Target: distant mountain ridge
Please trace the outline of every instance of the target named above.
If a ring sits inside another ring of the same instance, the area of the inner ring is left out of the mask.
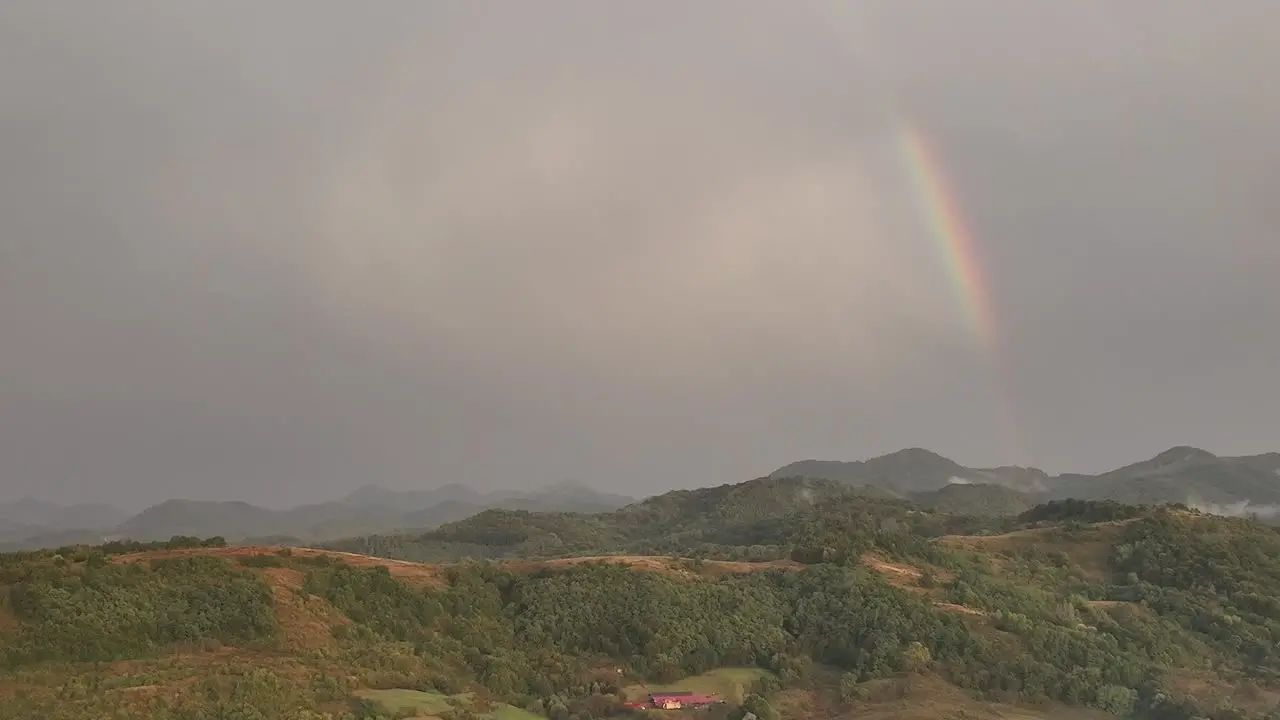
[[[770,493],[765,500],[739,499],[734,507],[758,508],[762,521],[776,512],[768,503],[820,502],[833,496],[834,488],[854,489],[868,497],[894,498],[943,513],[979,515],[1013,514],[1054,499],[1113,500],[1129,504],[1182,503],[1210,513],[1280,519],[1280,453],[1225,458],[1195,447],[1177,446],[1150,459],[1097,475],[1074,474],[1050,475],[1039,469],[1020,467],[970,468],[923,448],[910,448],[860,462],[806,460],[789,464],[767,476],[771,479],[806,478],[824,482],[802,486],[796,495]],[[224,537],[230,541],[321,542],[341,538],[435,528],[493,510],[541,513],[570,512],[584,514],[612,512],[635,504],[634,498],[598,491],[579,483],[565,482],[530,491],[480,491],[457,483],[421,490],[393,490],[371,484],[356,489],[341,500],[273,510],[241,502],[217,502],[169,499],[131,516],[109,506],[86,504],[63,507],[30,499],[0,504],[0,548],[52,547],[117,539],[164,540],[176,535]],[[703,508],[707,512],[722,512],[700,500],[713,492],[730,492],[732,498],[745,491],[720,488],[676,491],[650,500],[641,510],[647,521],[664,522],[663,508]]]
[[[1205,509],[1238,507],[1244,512],[1250,505],[1263,514],[1273,514],[1280,505],[1280,454],[1234,457],[1220,457],[1203,450],[1186,446],[1174,448],[1148,460],[1095,476],[1064,476],[1050,488],[1054,498],[1077,497],[1117,500],[1121,502],[1145,504],[1166,499]]]
[[[838,461],[806,460],[792,463],[771,473],[771,477],[801,476],[828,479],[856,486],[873,486],[900,494],[937,490],[949,484],[965,484],[980,483],[1000,485],[1024,492],[1044,492],[1050,478],[1044,471],[1034,468],[1008,467],[986,468],[969,468],[933,452],[920,448],[911,448],[863,461]]]
[[[826,479],[857,487],[876,487],[905,498],[924,499],[927,506],[945,505],[947,495],[965,503],[976,500],[974,493],[943,492],[952,485],[991,485],[1025,495],[1025,502],[1004,492],[981,500],[1005,507],[1029,506],[1051,499],[1113,500],[1133,504],[1181,503],[1220,514],[1280,515],[1280,453],[1224,458],[1202,449],[1179,445],[1146,460],[1097,475],[1071,474],[1052,476],[1039,469],[1018,467],[970,468],[926,450],[914,448],[867,460],[850,462],[807,460],[789,464],[771,474],[770,478],[794,476]]]
[[[520,510],[490,509],[424,532],[352,537],[322,544],[327,549],[426,562],[451,562],[469,558],[555,557],[587,552],[665,554],[694,547],[741,546],[761,556],[777,551],[776,545],[808,519],[829,514],[847,518],[849,514],[888,519],[892,523],[918,513],[912,504],[881,491],[856,488],[826,479],[764,477],[735,484],[670,491],[607,513],[535,512]]]
[[[0,544],[16,542],[39,534],[81,537],[76,533],[112,528],[128,519],[128,514],[116,508],[102,504],[90,503],[60,505],[28,498],[0,504]]]
[[[29,498],[25,498],[12,502],[0,503],[0,522],[14,525],[61,530],[84,528],[106,528],[119,524],[128,518],[128,514],[116,508],[101,503],[83,503],[68,505],[60,505]]]
[[[1223,459],[1202,450],[1175,448],[1148,460],[1096,476],[1051,476],[1034,468],[967,468],[927,450],[909,449],[867,461],[850,463],[810,461],[789,465],[768,476],[736,484],[670,491],[608,513],[589,515],[565,512],[537,513],[509,510],[488,510],[425,532],[352,537],[324,544],[323,548],[423,562],[452,562],[470,558],[558,557],[584,553],[666,555],[680,548],[715,554],[736,546],[744,559],[768,557],[793,538],[829,523],[841,525],[853,522],[868,531],[892,533],[908,525],[932,537],[971,533],[973,529],[1016,525],[1039,508],[1050,514],[1092,512],[1107,520],[1147,511],[1135,506],[1180,503],[1214,515],[1266,515],[1266,501],[1280,494],[1280,454]],[[1224,504],[1246,487],[1264,502]],[[1091,489],[1098,497],[1081,497],[1082,478],[1104,487]],[[826,554],[830,540],[816,544]],[[1202,502],[1187,496],[1199,491]],[[1070,496],[1074,502],[1053,502]]]
[[[174,536],[223,537],[231,541],[264,538],[316,541],[355,535],[415,529],[425,530],[495,508],[532,511],[567,511],[590,513],[611,511],[635,502],[634,498],[599,491],[578,483],[560,483],[531,491],[505,490],[485,493],[456,483],[431,489],[400,491],[373,485],[362,486],[339,501],[296,506],[285,510],[273,510],[238,501],[202,501],[171,498],[130,516],[115,510],[109,512],[92,506],[65,507],[25,500],[0,506],[0,545],[6,548],[46,547],[85,543],[99,543],[115,539],[164,540]],[[29,513],[35,518],[60,520],[60,525],[18,522],[5,514],[6,507],[18,516],[35,502],[41,513]],[[77,518],[86,520],[84,525],[72,525]]]

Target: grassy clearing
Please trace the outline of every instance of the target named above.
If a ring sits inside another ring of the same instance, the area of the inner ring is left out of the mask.
[[[374,702],[393,713],[412,712],[417,719],[436,718],[450,709],[459,708],[473,709],[474,695],[470,693],[451,695],[402,689],[368,690],[357,693],[359,697]],[[495,703],[488,712],[476,712],[477,717],[493,720],[545,720],[539,716],[508,704]]]
[[[544,718],[521,708],[506,704],[498,704],[494,709],[490,715],[495,720],[545,720]]]
[[[847,703],[840,702],[830,693],[825,709],[840,717],[855,717],[860,720],[1115,720],[1115,716],[1103,712],[1048,703],[1033,708],[981,700],[935,676],[925,675],[880,680],[863,683],[868,699]],[[786,717],[811,717],[822,714],[801,706],[778,704]]]
[[[1117,521],[1097,524],[1074,530],[1057,527],[1034,528],[1016,531],[1000,535],[946,536],[939,539],[939,543],[954,548],[979,554],[996,571],[1006,570],[1011,559],[1030,551],[1038,553],[1061,553],[1087,579],[1104,582],[1110,575],[1108,557],[1124,526],[1133,521]]]
[[[439,693],[418,691],[403,689],[391,689],[389,690],[368,690],[357,693],[359,697],[374,702],[395,713],[410,711],[417,713],[417,717],[434,717],[450,709],[452,697]]]
[[[744,694],[762,677],[768,675],[768,671],[756,668],[721,668],[696,676],[689,677],[669,684],[638,684],[623,689],[628,701],[643,701],[650,693],[660,692],[683,691],[717,695],[730,702],[740,702]]]
[[[1246,712],[1261,715],[1280,704],[1280,690],[1251,681],[1228,680],[1208,669],[1181,669],[1171,672],[1173,695],[1180,698],[1185,698],[1207,706],[1224,703]]]

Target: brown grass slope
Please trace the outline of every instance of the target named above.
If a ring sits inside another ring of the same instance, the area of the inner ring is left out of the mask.
[[[116,563],[140,563],[200,554],[235,559],[263,556],[278,556],[283,552],[294,558],[326,557],[359,568],[386,567],[392,576],[411,583],[441,587],[445,581],[443,572],[451,565],[420,563],[350,553],[310,548],[286,548],[262,546],[237,546],[220,548],[199,548],[147,551],[117,556],[111,560]],[[710,577],[766,571],[771,569],[798,570],[802,565],[791,561],[743,562],[709,560],[687,561],[664,556],[618,555],[604,555],[538,560],[516,560],[499,563],[501,568],[517,573],[530,573],[549,568],[560,568],[593,563],[624,565],[634,570],[684,578]]]
[[[1081,529],[1071,530],[1058,526],[1025,529],[998,535],[956,535],[939,538],[938,542],[953,548],[986,555],[994,568],[999,569],[1003,558],[1025,551],[1060,552],[1074,566],[1078,568],[1088,577],[1095,580],[1106,580],[1109,554],[1125,525],[1133,520],[1092,524]]]

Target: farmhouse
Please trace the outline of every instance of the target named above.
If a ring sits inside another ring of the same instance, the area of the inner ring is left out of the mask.
[[[686,691],[656,693],[649,695],[649,707],[658,709],[671,710],[705,707],[725,702],[718,697]]]
[[[644,702],[631,702],[624,704],[628,709],[637,710],[666,710],[699,709],[707,708],[713,705],[722,704],[726,701],[715,695],[705,695],[689,691],[652,692]]]

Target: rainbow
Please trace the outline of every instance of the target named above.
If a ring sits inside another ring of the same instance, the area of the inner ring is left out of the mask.
[[[950,187],[940,156],[929,143],[927,136],[912,123],[899,123],[896,139],[897,147],[906,169],[917,206],[945,268],[968,329],[988,363],[999,422],[1003,427],[1004,441],[1011,460],[1021,455],[1016,406],[1006,385],[1007,375],[1003,367],[996,315],[976,243],[965,224],[957,194]]]
[[[996,320],[976,245],[966,226],[955,194],[948,185],[941,161],[924,134],[910,124],[902,124],[897,135],[897,142],[912,184],[917,203],[944,263],[970,330],[988,351],[993,352],[997,339],[995,329]]]

